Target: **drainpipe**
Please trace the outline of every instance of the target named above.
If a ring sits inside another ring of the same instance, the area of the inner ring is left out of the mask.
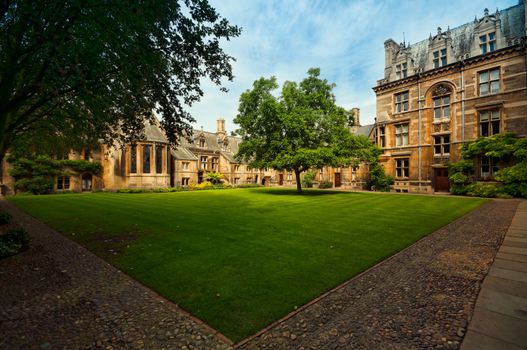
[[[421,167],[422,163],[421,158],[421,127],[422,129],[421,122],[421,94],[420,79],[421,75],[422,74],[418,73],[418,180],[419,182],[418,187],[418,191],[421,192],[422,171]]]
[[[463,145],[465,141],[465,95],[464,74],[464,62],[463,59],[460,63],[461,67],[461,90],[462,88],[461,95],[461,139]]]

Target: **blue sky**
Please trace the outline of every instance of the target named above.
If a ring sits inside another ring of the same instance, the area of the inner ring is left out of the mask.
[[[223,117],[226,121],[227,132],[237,128],[233,121],[237,111],[240,94],[250,88],[255,79],[276,75],[280,85],[286,80],[301,81],[310,67],[320,67],[322,77],[337,85],[334,91],[338,105],[348,108],[357,107],[361,108],[361,124],[373,123],[375,113],[375,95],[372,89],[383,76],[384,64],[384,41],[389,38],[402,43],[404,31],[407,43],[414,43],[428,38],[429,34],[437,32],[437,27],[453,28],[473,20],[475,15],[481,18],[486,7],[492,12],[515,5],[519,0],[475,0],[442,2],[425,0],[400,1],[396,0],[363,0],[357,1],[317,0],[209,0],[212,6],[232,23],[243,28],[241,36],[223,44],[225,51],[238,60],[233,64],[235,80],[224,85],[230,90],[224,94],[217,86],[205,80],[202,85],[206,95],[196,104],[189,110],[196,120],[195,127],[211,131],[216,131],[216,119]]]

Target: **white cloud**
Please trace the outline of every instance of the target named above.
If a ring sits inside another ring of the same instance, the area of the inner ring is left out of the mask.
[[[438,6],[436,1],[422,0],[404,2],[393,0],[380,1],[284,0],[210,0],[212,6],[232,23],[244,27],[241,36],[223,44],[225,51],[238,60],[234,63],[235,82],[224,84],[230,91],[223,94],[215,84],[204,83],[205,96],[189,110],[197,121],[195,125],[212,131],[216,128],[215,119],[225,117],[227,130],[235,130],[232,120],[236,114],[240,94],[251,87],[254,80],[275,75],[280,83],[286,80],[301,81],[310,67],[320,67],[324,78],[337,84],[335,92],[339,104],[347,108],[361,107],[361,123],[372,123],[375,115],[375,95],[372,89],[384,73],[384,41],[389,38],[402,42],[404,31],[406,40],[412,43],[428,38],[429,32],[435,32],[438,26],[452,28],[472,20],[476,14],[480,18],[486,6],[494,12],[496,6],[504,8],[517,4],[512,0],[459,1]]]

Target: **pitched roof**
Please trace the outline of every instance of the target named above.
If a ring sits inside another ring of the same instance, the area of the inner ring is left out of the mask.
[[[368,125],[364,125],[359,127],[357,131],[356,130],[355,135],[360,135],[368,137],[370,136],[374,128],[375,124],[370,124]]]

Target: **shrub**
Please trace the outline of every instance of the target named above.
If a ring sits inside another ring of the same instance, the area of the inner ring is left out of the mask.
[[[11,220],[11,215],[9,213],[5,212],[0,212],[0,225],[3,225],[9,223]]]
[[[257,183],[248,183],[246,184],[240,184],[235,186],[238,188],[254,188],[261,187],[263,186]]]
[[[223,177],[223,175],[219,172],[218,172],[212,171],[214,172],[209,172],[207,175],[207,182],[211,182],[213,184],[219,184],[221,181]]]
[[[320,189],[324,189],[331,188],[333,187],[333,183],[329,181],[321,181],[319,184],[318,188]]]
[[[466,186],[466,194],[470,196],[490,198],[494,198],[495,197],[500,193],[501,193],[500,188],[493,184],[487,184],[477,183],[477,182]]]
[[[367,184],[369,190],[386,192],[390,190],[390,186],[394,183],[394,178],[390,176],[386,175],[385,171],[383,166],[377,162],[373,162],[375,163],[370,164],[370,178]]]
[[[315,175],[315,173],[311,171],[307,171],[303,176],[302,182],[302,186],[309,188],[312,188],[313,186]]]
[[[23,229],[17,229],[13,230],[9,230],[6,234],[0,235],[0,258],[1,258],[17,254],[23,249],[27,247],[30,240],[28,233]]]
[[[122,188],[124,189],[119,189],[115,192],[120,193],[143,193],[150,192],[150,190],[138,188]]]

